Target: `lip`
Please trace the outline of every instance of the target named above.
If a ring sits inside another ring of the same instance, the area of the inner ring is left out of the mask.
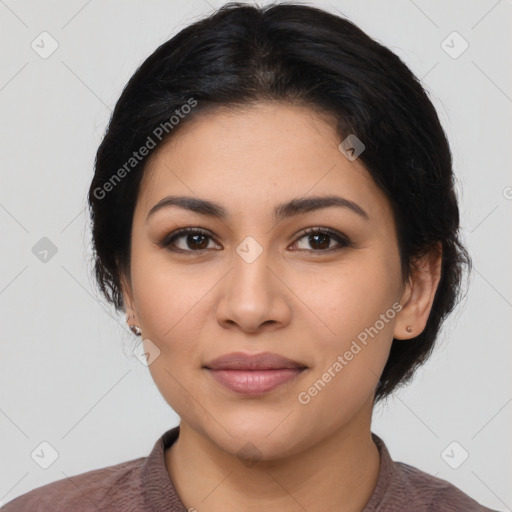
[[[216,358],[204,364],[204,367],[211,370],[268,370],[291,369],[306,369],[307,365],[274,353],[266,352],[255,354],[250,354],[242,352],[234,352]]]
[[[303,368],[285,368],[283,369],[257,370],[215,370],[207,369],[211,376],[220,384],[234,392],[245,395],[260,395],[271,391],[298,377],[305,369]]]
[[[267,352],[256,354],[249,354],[241,352],[234,352],[214,359],[208,362],[203,366],[216,381],[225,387],[240,394],[251,395],[258,395],[269,392],[278,387],[296,378],[308,367],[304,364],[274,353]]]

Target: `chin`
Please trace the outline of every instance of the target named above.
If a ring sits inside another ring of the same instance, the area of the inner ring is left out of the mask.
[[[219,425],[214,426],[215,432],[211,431],[212,425],[211,421],[205,430],[210,439],[223,450],[239,458],[244,462],[247,458],[249,462],[257,460],[264,460],[268,461],[280,459],[300,451],[299,441],[302,437],[301,432],[286,420],[286,415],[281,414],[278,420],[274,415],[266,420],[259,417],[244,416],[228,423],[218,422],[222,425],[229,425],[225,430]]]

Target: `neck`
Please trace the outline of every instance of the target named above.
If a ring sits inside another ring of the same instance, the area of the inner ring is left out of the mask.
[[[365,429],[362,425],[347,426],[334,432],[313,446],[289,457],[271,460],[258,460],[255,464],[243,463],[238,456],[223,450],[182,421],[178,438],[165,453],[166,467],[183,504],[189,509],[207,512],[245,510],[250,512],[264,510],[271,512],[294,512],[299,511],[318,512],[333,508],[334,504],[345,512],[360,512],[371,497],[375,488],[379,472],[380,460],[378,449],[370,436],[371,413]]]

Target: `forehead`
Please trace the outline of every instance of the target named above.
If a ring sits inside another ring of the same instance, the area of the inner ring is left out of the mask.
[[[271,205],[295,197],[338,193],[351,200],[367,205],[366,209],[371,216],[389,213],[386,199],[358,158],[352,162],[338,148],[340,142],[333,118],[306,107],[272,103],[261,103],[234,110],[220,109],[207,112],[187,121],[168,141],[154,152],[147,164],[139,195],[138,209],[146,212],[168,193],[206,198],[226,205],[229,214],[232,207],[235,214],[250,207],[272,212]]]

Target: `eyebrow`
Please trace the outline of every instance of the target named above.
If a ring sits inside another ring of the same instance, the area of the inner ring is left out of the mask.
[[[331,195],[326,196],[318,196],[302,198],[295,198],[289,201],[276,206],[273,213],[275,222],[279,222],[285,218],[333,206],[345,208],[350,210],[366,220],[369,220],[369,216],[364,209],[354,202],[348,199],[339,196]],[[146,221],[158,211],[172,206],[176,206],[196,213],[202,215],[217,218],[223,220],[227,219],[227,211],[219,204],[208,200],[185,196],[167,196],[153,206],[146,217]]]

